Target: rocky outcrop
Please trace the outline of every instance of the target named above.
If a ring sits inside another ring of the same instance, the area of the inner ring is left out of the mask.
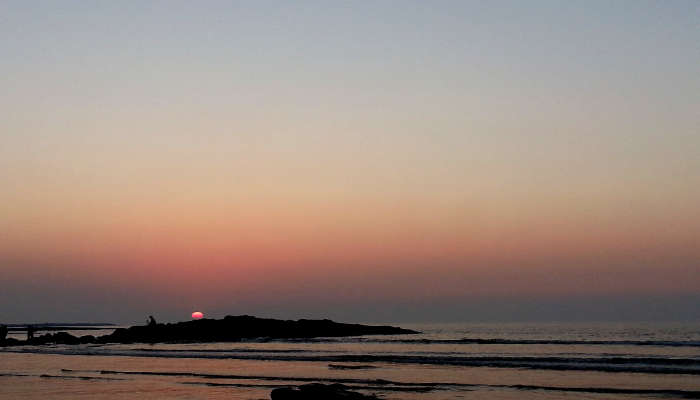
[[[5,341],[4,345],[29,344],[46,344],[50,343],[67,344],[94,343],[151,343],[174,342],[233,342],[252,338],[275,339],[283,339],[372,335],[390,335],[419,333],[414,331],[390,326],[375,326],[339,323],[327,319],[321,320],[287,320],[267,319],[244,315],[245,316],[227,316],[222,319],[204,319],[168,324],[153,324],[116,329],[112,334],[97,337],[89,336],[76,337],[64,332],[43,335],[26,341]]]
[[[12,338],[8,338],[3,341],[0,341],[0,346],[34,345],[55,344],[67,344],[71,345],[75,344],[92,343],[96,343],[96,339],[95,336],[89,335],[78,337],[72,335],[66,332],[58,332],[56,333],[50,333],[42,335],[26,340],[20,340]]]
[[[102,336],[96,339],[100,343],[163,342],[217,342],[238,341],[251,338],[267,338],[271,339],[327,337],[398,334],[408,334],[417,332],[396,327],[337,323],[330,320],[286,320],[266,319],[243,315],[245,316],[228,316],[222,319],[205,319],[182,322],[171,324],[158,324],[118,329],[110,335]]]

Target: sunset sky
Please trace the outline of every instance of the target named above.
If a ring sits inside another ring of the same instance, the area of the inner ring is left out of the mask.
[[[199,309],[209,316],[244,314],[283,317],[328,317],[353,321],[590,320],[700,319],[700,96],[700,1],[379,1],[375,2],[7,1],[0,2],[0,322],[63,321],[143,322],[150,313],[160,320],[182,320]]]

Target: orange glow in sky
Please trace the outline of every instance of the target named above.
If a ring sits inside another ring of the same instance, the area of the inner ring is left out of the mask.
[[[700,114],[697,110],[700,83],[697,23],[682,2],[663,2],[654,7],[557,2],[545,7],[523,2],[495,7],[479,2],[455,2],[448,6],[417,2],[401,7],[381,2],[352,2],[346,6],[274,7],[222,2],[204,8],[191,3],[133,3],[130,7],[9,2],[0,33],[0,81],[0,305],[0,322],[12,322],[24,315],[80,321],[112,314],[127,320],[135,314],[179,316],[196,306],[211,316],[229,312],[325,313],[340,309],[402,311],[432,306],[459,314],[475,300],[539,299],[555,306],[562,299],[661,296],[673,303],[700,298]]]

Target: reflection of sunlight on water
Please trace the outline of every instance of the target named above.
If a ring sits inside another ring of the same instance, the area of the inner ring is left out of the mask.
[[[696,340],[700,339],[700,330],[692,326],[660,326],[656,328],[642,325],[621,327],[616,325],[576,326],[569,325],[464,324],[408,326],[426,332],[420,335],[370,337],[308,341],[166,344],[132,344],[24,347],[7,351],[60,352],[72,355],[4,352],[0,358],[0,374],[23,374],[32,376],[0,376],[0,398],[117,399],[152,396],[158,398],[267,399],[272,386],[307,383],[311,380],[385,380],[403,383],[445,383],[477,386],[439,386],[425,393],[370,389],[388,399],[420,399],[437,400],[464,397],[499,399],[562,399],[566,398],[615,399],[639,398],[639,395],[526,391],[494,385],[526,385],[647,389],[671,389],[700,390],[700,381],[690,378],[695,375],[649,374],[624,374],[595,371],[568,371],[510,368],[473,367],[383,362],[314,361],[315,357],[364,355],[381,356],[454,357],[556,357],[579,358],[613,356],[622,357],[653,357],[662,359],[673,357],[698,360],[696,367],[700,369],[700,348],[620,345],[505,344],[430,343],[429,340],[449,340],[471,338],[586,340],[598,339],[615,340]],[[331,369],[328,364],[369,365],[377,368],[363,369]],[[308,357],[310,361],[282,361],[287,358]],[[405,343],[405,338],[426,340]],[[125,374],[120,372],[143,372],[147,374]],[[80,336],[94,332],[76,331]],[[355,387],[369,385],[351,382]],[[98,378],[87,381],[79,378]]]

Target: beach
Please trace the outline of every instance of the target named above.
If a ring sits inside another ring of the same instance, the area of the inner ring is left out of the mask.
[[[313,383],[341,383],[353,390],[387,399],[619,399],[700,398],[700,324],[549,323],[529,324],[462,323],[458,324],[395,324],[423,333],[408,335],[379,335],[348,337],[274,340],[261,338],[225,343],[100,344],[21,346],[0,349],[0,399],[124,399],[133,398],[178,399],[269,399],[271,389]]]

